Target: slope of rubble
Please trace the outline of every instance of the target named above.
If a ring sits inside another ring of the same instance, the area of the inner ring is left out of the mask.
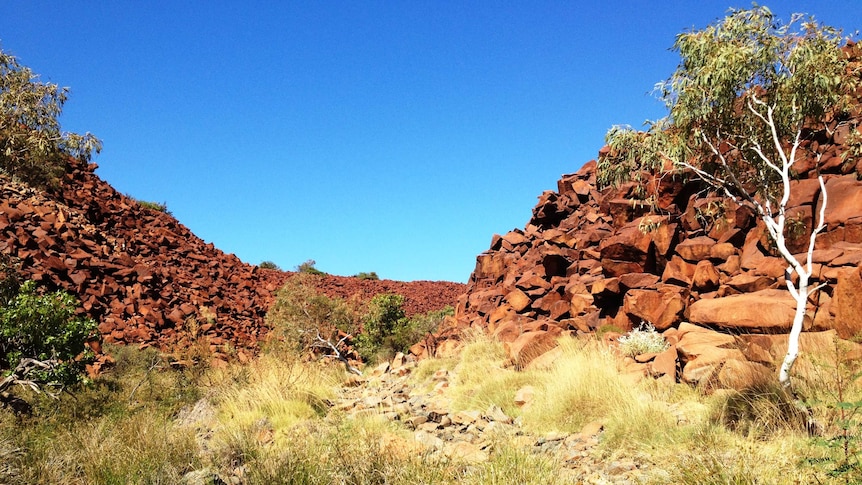
[[[146,208],[114,189],[95,174],[96,164],[84,165],[70,159],[70,166],[59,189],[47,193],[0,178],[0,251],[18,259],[24,277],[36,280],[50,289],[61,288],[77,296],[82,304],[82,311],[97,320],[105,342],[153,345],[166,350],[188,345],[193,337],[206,337],[219,358],[227,348],[254,352],[258,342],[268,332],[263,320],[275,292],[291,274],[256,267],[203,241],[169,214]],[[465,285],[446,282],[396,282],[325,276],[318,279],[320,290],[332,296],[368,298],[382,291],[404,294],[406,310],[410,315],[454,305]],[[194,336],[187,331],[192,318],[196,323]]]
[[[507,344],[514,364],[523,365],[554,346],[561,333],[609,333],[608,339],[646,323],[653,325],[672,345],[664,354],[641,356],[635,365],[654,377],[731,387],[742,385],[752,376],[774,373],[774,362],[783,357],[796,303],[785,288],[785,261],[773,250],[763,223],[751,209],[705,191],[697,180],[649,175],[643,184],[628,183],[599,190],[596,183],[596,161],[589,162],[576,173],[562,176],[555,191],[543,192],[526,227],[493,237],[489,250],[479,255],[467,289],[456,310],[456,323],[414,349],[417,354],[443,353],[456,346],[465,327],[483,328]],[[822,155],[819,171],[827,182],[826,230],[817,237],[812,286],[826,285],[811,297],[802,345],[830,347],[834,336],[847,340],[862,336],[862,208],[862,157],[849,156],[853,129],[862,135],[862,100],[850,114],[811,127],[811,137],[802,143],[787,212],[791,224],[787,236],[792,251],[804,254],[821,199],[813,153]],[[844,48],[857,65],[862,51],[859,45]]]

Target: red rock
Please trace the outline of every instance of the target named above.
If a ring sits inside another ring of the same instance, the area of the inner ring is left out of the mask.
[[[659,276],[648,273],[629,273],[619,277],[619,281],[621,285],[629,289],[640,288],[654,288],[659,281]]]
[[[665,330],[678,321],[686,305],[681,293],[681,288],[669,285],[661,285],[658,290],[629,290],[625,295],[623,309],[625,313],[635,318],[651,323],[659,330]]]
[[[835,317],[834,322],[834,328],[842,339],[851,339],[862,335],[862,297],[862,267],[852,268],[841,272],[835,288],[830,308]]]
[[[664,269],[661,279],[665,283],[682,285],[683,286],[689,286],[692,284],[694,275],[696,269],[696,265],[685,261],[680,257],[675,254],[668,262]]]
[[[656,355],[649,367],[650,373],[653,377],[658,378],[664,376],[670,376],[673,383],[676,381],[676,376],[678,355],[675,345],[670,345],[666,350]]]
[[[556,346],[556,341],[559,337],[561,332],[558,327],[552,327],[546,331],[539,331],[525,332],[507,346],[509,355],[513,362],[522,367],[528,364],[534,359],[550,349]]]
[[[741,329],[779,331],[789,331],[795,313],[796,303],[787,290],[762,290],[757,292],[712,299],[708,300],[700,300],[690,305],[688,315],[689,321],[694,324],[732,329]]]
[[[734,276],[725,283],[728,285],[743,293],[750,293],[766,289],[775,288],[777,284],[774,278],[752,274],[753,273],[743,273]]]
[[[828,197],[825,216],[827,224],[832,225],[842,223],[847,220],[859,216],[862,212],[862,181],[857,180],[855,174],[851,175],[830,178],[826,183],[826,189]],[[819,214],[819,207],[823,200],[818,202],[817,210]]]
[[[510,292],[506,295],[505,299],[511,306],[516,312],[520,312],[527,308],[531,304],[531,300],[522,290],[516,289]]]
[[[697,265],[692,280],[692,284],[695,289],[702,291],[712,291],[718,287],[720,280],[719,273],[709,260],[702,260]]]
[[[676,246],[676,253],[686,261],[696,263],[702,260],[708,259],[710,256],[710,250],[716,245],[716,241],[706,236],[704,236],[687,239]]]

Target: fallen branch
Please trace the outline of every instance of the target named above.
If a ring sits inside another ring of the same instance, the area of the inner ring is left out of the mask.
[[[331,356],[336,358],[344,364],[347,371],[356,375],[362,376],[362,372],[357,368],[351,365],[348,360],[338,348],[339,345],[343,344],[350,335],[346,335],[339,340],[335,345],[329,340],[322,338],[318,330],[316,338],[319,341],[313,346],[321,348],[329,348],[334,353]]]
[[[43,361],[30,358],[23,358],[19,363],[11,372],[7,377],[0,381],[0,393],[4,393],[9,388],[16,385],[24,387],[28,387],[37,393],[43,392],[42,385],[38,380],[29,378],[30,374],[37,370],[52,370],[57,366],[58,362],[52,359]],[[57,398],[55,394],[45,391],[51,398]]]

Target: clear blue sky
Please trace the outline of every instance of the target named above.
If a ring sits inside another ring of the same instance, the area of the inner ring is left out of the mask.
[[[374,271],[386,279],[467,281],[478,254],[487,249],[493,234],[524,227],[542,190],[556,190],[556,180],[594,158],[611,124],[640,124],[665,113],[648,92],[675,69],[679,58],[668,50],[679,31],[707,26],[733,6],[749,7],[750,2],[710,1],[493,2],[343,1],[67,1],[3,0],[0,4],[0,45],[48,81],[72,88],[62,119],[64,130],[93,133],[105,142],[97,173],[118,190],[144,200],[165,202],[174,215],[200,237],[252,264],[270,259],[288,270],[311,258],[322,271],[343,275]],[[862,27],[862,1],[820,1],[765,3],[786,20],[790,12],[806,12],[849,33]]]

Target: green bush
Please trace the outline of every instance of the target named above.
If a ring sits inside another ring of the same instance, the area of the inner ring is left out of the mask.
[[[39,295],[32,280],[21,285],[16,294],[0,304],[0,369],[5,377],[12,376],[15,380],[31,381],[35,385],[61,388],[77,383],[83,379],[86,364],[92,362],[93,354],[85,342],[97,334],[97,323],[91,319],[78,317],[75,313],[78,303],[74,297],[62,291]],[[22,367],[28,358],[39,362],[33,365]]]
[[[52,83],[43,83],[29,68],[20,65],[15,57],[0,51],[0,171],[31,185],[39,187],[55,186],[65,170],[69,157],[77,158],[84,162],[89,161],[93,153],[101,151],[101,142],[91,134],[80,135],[62,131],[58,120],[69,90]]]
[[[276,294],[276,299],[266,315],[266,322],[270,329],[270,346],[285,350],[292,354],[301,354],[312,350],[321,343],[317,336],[335,343],[338,339],[332,340],[341,332],[354,336],[359,327],[360,314],[355,305],[337,298],[330,298],[317,292],[310,275],[303,273],[290,278]]]
[[[426,334],[435,330],[446,316],[454,315],[454,310],[450,307],[407,318],[403,309],[404,297],[396,294],[378,294],[370,301],[368,311],[363,321],[363,330],[357,340],[357,347],[360,354],[365,361],[371,361],[377,358],[387,358],[398,352],[406,352],[410,346],[422,339]]]
[[[360,272],[354,276],[355,278],[363,280],[379,280],[379,276],[374,272]]]
[[[357,340],[357,349],[365,362],[374,360],[382,354],[401,350],[396,339],[396,333],[408,324],[409,320],[406,316],[403,309],[404,296],[395,294],[378,294],[372,298],[368,306],[368,312],[363,320],[363,329]]]
[[[316,263],[313,259],[309,259],[296,267],[296,271],[300,273],[310,274],[315,275],[326,275],[326,273],[320,270],[315,267]]]
[[[267,260],[262,262],[258,265],[259,268],[276,270],[280,271],[281,269],[275,262]]]
[[[140,206],[153,211],[165,213],[169,215],[173,214],[167,209],[166,203],[162,203],[154,202],[149,201],[137,200],[137,202]]]

